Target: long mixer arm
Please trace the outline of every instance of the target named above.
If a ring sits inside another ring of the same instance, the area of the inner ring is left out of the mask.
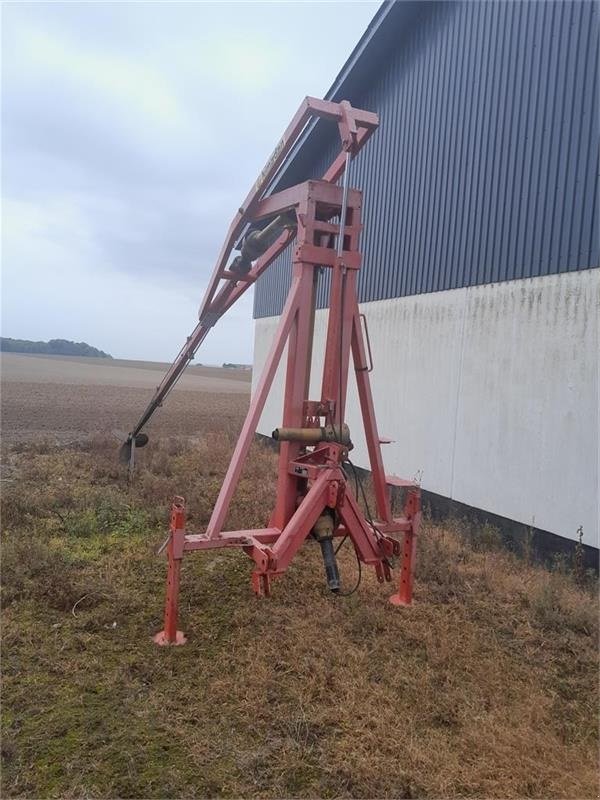
[[[149,439],[142,430],[165,399],[218,319],[235,303],[296,236],[296,214],[280,214],[269,221],[264,228],[251,231],[243,240],[239,254],[228,264],[232,252],[249,224],[265,218],[269,214],[261,214],[258,206],[272,180],[311,119],[316,118],[328,119],[337,123],[341,140],[340,151],[321,179],[334,184],[343,173],[350,157],[355,156],[378,126],[378,118],[376,114],[355,109],[346,100],[338,103],[306,97],[232,221],[200,308],[199,321],[162,380],[149,404],[120,449],[120,460],[133,469],[136,447],[143,447]]]

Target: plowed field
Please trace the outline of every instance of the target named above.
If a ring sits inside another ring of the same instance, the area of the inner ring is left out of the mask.
[[[43,439],[66,444],[92,434],[114,432],[117,437],[130,429],[145,408],[168,365],[154,362],[138,362],[103,359],[65,358],[4,353],[2,357],[2,435],[5,444]],[[206,429],[209,419],[213,430],[236,424],[249,402],[251,372],[209,367],[190,367],[151,423],[150,434],[191,435]]]

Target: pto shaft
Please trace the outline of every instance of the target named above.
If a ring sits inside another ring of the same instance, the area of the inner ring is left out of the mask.
[[[348,425],[344,423],[340,426],[328,425],[329,426],[310,428],[296,428],[286,427],[276,428],[272,433],[272,438],[277,441],[290,441],[301,442],[307,444],[316,444],[322,442],[336,442],[351,447],[350,431]]]
[[[337,593],[340,588],[340,579],[333,542],[334,526],[334,520],[332,510],[326,509],[317,520],[312,530],[312,534],[316,538],[320,545],[325,570],[327,585],[331,591]]]
[[[250,271],[253,261],[265,253],[270,246],[276,242],[284,230],[297,227],[296,218],[292,211],[277,215],[264,229],[251,231],[245,238],[241,246],[240,255],[235,258],[229,267],[230,271],[241,274],[245,274]]]

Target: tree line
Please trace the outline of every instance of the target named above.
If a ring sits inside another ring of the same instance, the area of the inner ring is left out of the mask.
[[[52,339],[47,342],[16,339],[5,337],[0,337],[0,351],[7,352],[58,355],[83,356],[105,358],[112,358],[111,355],[84,342],[76,342],[68,340],[58,339]]]

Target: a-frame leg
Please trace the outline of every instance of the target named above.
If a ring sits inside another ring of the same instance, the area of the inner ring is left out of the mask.
[[[394,546],[392,542],[382,537],[378,540],[376,532],[368,525],[356,500],[350,492],[346,492],[343,504],[339,510],[341,520],[356,549],[358,556],[363,563],[371,565],[375,567],[379,582],[391,579],[390,569],[386,559],[392,556]]]
[[[304,422],[303,407],[304,402],[308,397],[313,334],[316,270],[295,262],[294,269],[300,280],[298,300],[298,309],[289,336],[282,422],[283,427],[302,427]],[[283,530],[296,510],[298,487],[298,478],[290,474],[288,469],[289,465],[299,454],[302,446],[300,442],[280,442],[278,475],[275,506],[270,518],[269,526]]]
[[[354,311],[352,323],[352,351],[355,370],[357,387],[374,487],[378,518],[386,522],[392,522],[391,506],[386,484],[386,479],[377,427],[372,394],[370,384],[368,368],[357,300],[355,293],[354,298]]]
[[[168,563],[163,630],[153,637],[155,643],[162,646],[169,645],[184,645],[187,640],[183,632],[177,629],[178,621],[178,610],[181,564],[183,556],[185,531],[185,522],[186,518],[184,500],[180,497],[176,497],[171,508],[170,528],[167,549]]]
[[[272,547],[276,571],[284,571],[312,529],[321,513],[328,503],[330,481],[337,479],[337,469],[324,469],[313,484],[276,542]]]
[[[231,500],[238,482],[270,389],[290,331],[297,314],[303,288],[301,279],[298,275],[293,281],[292,287],[277,330],[272,346],[238,440],[206,531],[207,536],[215,540],[221,532]]]

